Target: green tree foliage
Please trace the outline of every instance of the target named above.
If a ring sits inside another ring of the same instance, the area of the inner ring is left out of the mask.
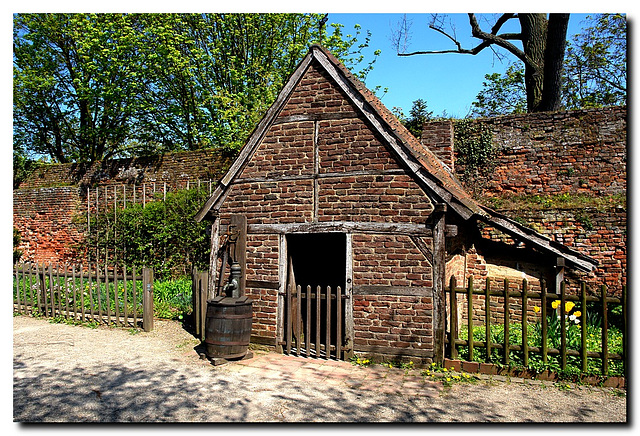
[[[418,99],[412,102],[412,107],[409,113],[409,117],[405,117],[405,116],[401,109],[396,107],[392,111],[404,126],[417,138],[421,138],[424,123],[433,119],[433,112],[428,110],[426,100],[422,99]]]
[[[587,17],[587,25],[582,33],[575,36],[568,46],[565,64],[565,75],[564,100],[566,108],[599,107],[613,105],[626,105],[627,77],[627,39],[626,16],[622,14],[600,14]]]
[[[562,109],[575,109],[626,104],[626,86],[627,76],[626,43],[627,36],[625,16],[620,14],[601,14],[587,17],[587,26],[568,43],[564,66],[564,78],[562,86]],[[526,97],[524,71],[521,65],[511,64],[504,74],[495,73],[485,75],[483,87],[472,104],[472,116],[489,117],[506,114],[526,112]]]
[[[240,148],[312,43],[321,43],[352,69],[357,69],[364,60],[363,49],[369,45],[369,33],[360,43],[361,31],[357,26],[352,34],[344,34],[342,25],[333,25],[331,33],[320,26],[322,14],[15,14],[14,22],[14,148],[22,148],[30,155],[48,155],[56,162],[92,161],[115,157],[163,152],[167,150],[213,148],[233,154]],[[363,80],[372,67],[375,58],[355,73]]]
[[[482,85],[483,89],[478,94],[472,105],[471,117],[493,117],[509,113],[526,113],[527,109],[526,92],[524,84],[524,72],[521,65],[511,64],[504,74],[494,73],[485,75],[485,80]]]
[[[161,197],[144,205],[138,204],[122,209],[112,209],[91,217],[90,227],[91,231],[78,248],[87,253],[90,258],[108,259],[108,263],[118,262],[130,266],[140,267],[145,266],[154,268],[155,273],[160,279],[188,275],[192,265],[204,270],[209,265],[210,240],[207,234],[207,223],[197,223],[192,218],[208,197],[208,189],[190,189],[166,193],[166,201]]]

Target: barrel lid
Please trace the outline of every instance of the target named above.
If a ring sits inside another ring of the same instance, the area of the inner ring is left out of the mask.
[[[237,297],[217,296],[211,302],[218,305],[225,305],[229,306],[236,305],[241,305],[252,304],[253,300],[250,297],[246,296]]]

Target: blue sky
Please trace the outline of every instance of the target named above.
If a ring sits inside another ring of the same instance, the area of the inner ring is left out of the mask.
[[[486,49],[478,55],[443,54],[418,55],[406,57],[398,57],[391,41],[392,30],[404,14],[378,13],[329,13],[329,23],[339,23],[344,25],[344,34],[353,33],[355,24],[362,26],[361,35],[365,35],[368,29],[371,33],[370,50],[365,51],[366,59],[371,60],[375,49],[383,51],[365,81],[370,89],[378,85],[388,89],[387,94],[377,93],[387,108],[401,107],[407,116],[414,100],[421,98],[427,101],[428,109],[436,115],[441,115],[444,110],[451,116],[462,118],[468,113],[472,102],[481,89],[485,74],[504,71],[515,58],[509,54],[502,62],[495,57],[490,49]],[[428,27],[431,13],[406,14],[411,24],[412,38],[408,50],[438,50],[455,48],[449,39]],[[463,13],[447,14],[457,28],[457,36],[463,44],[463,48],[472,48],[479,41],[471,37],[467,15]],[[578,33],[587,14],[571,14],[568,35]],[[489,29],[492,23],[483,25],[480,20],[481,26],[485,29]],[[487,13],[486,18],[491,19],[492,15]]]

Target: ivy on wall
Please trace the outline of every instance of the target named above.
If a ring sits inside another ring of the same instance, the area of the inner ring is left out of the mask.
[[[493,134],[489,127],[481,123],[477,123],[470,119],[457,120],[454,124],[454,148],[457,154],[456,161],[456,165],[460,166],[464,168],[463,177],[464,181],[470,181],[487,174],[492,170],[495,165],[495,159],[496,151],[493,145]]]

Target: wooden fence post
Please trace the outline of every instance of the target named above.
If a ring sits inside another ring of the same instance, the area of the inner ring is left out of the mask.
[[[153,270],[149,268],[143,268],[143,329],[146,333],[153,330]]]
[[[447,209],[446,203],[436,204],[432,214],[433,218],[433,301],[434,310],[433,312],[434,346],[434,361],[442,365],[444,361],[444,356],[446,336],[446,309],[445,294],[446,280],[445,276],[446,259],[445,216]]]
[[[207,296],[209,288],[209,272],[205,271],[200,273],[199,285],[199,293],[200,291],[199,299],[200,307],[198,311],[200,318],[199,322],[200,328],[200,338],[203,342],[205,340],[206,332],[206,324],[207,302]]]

